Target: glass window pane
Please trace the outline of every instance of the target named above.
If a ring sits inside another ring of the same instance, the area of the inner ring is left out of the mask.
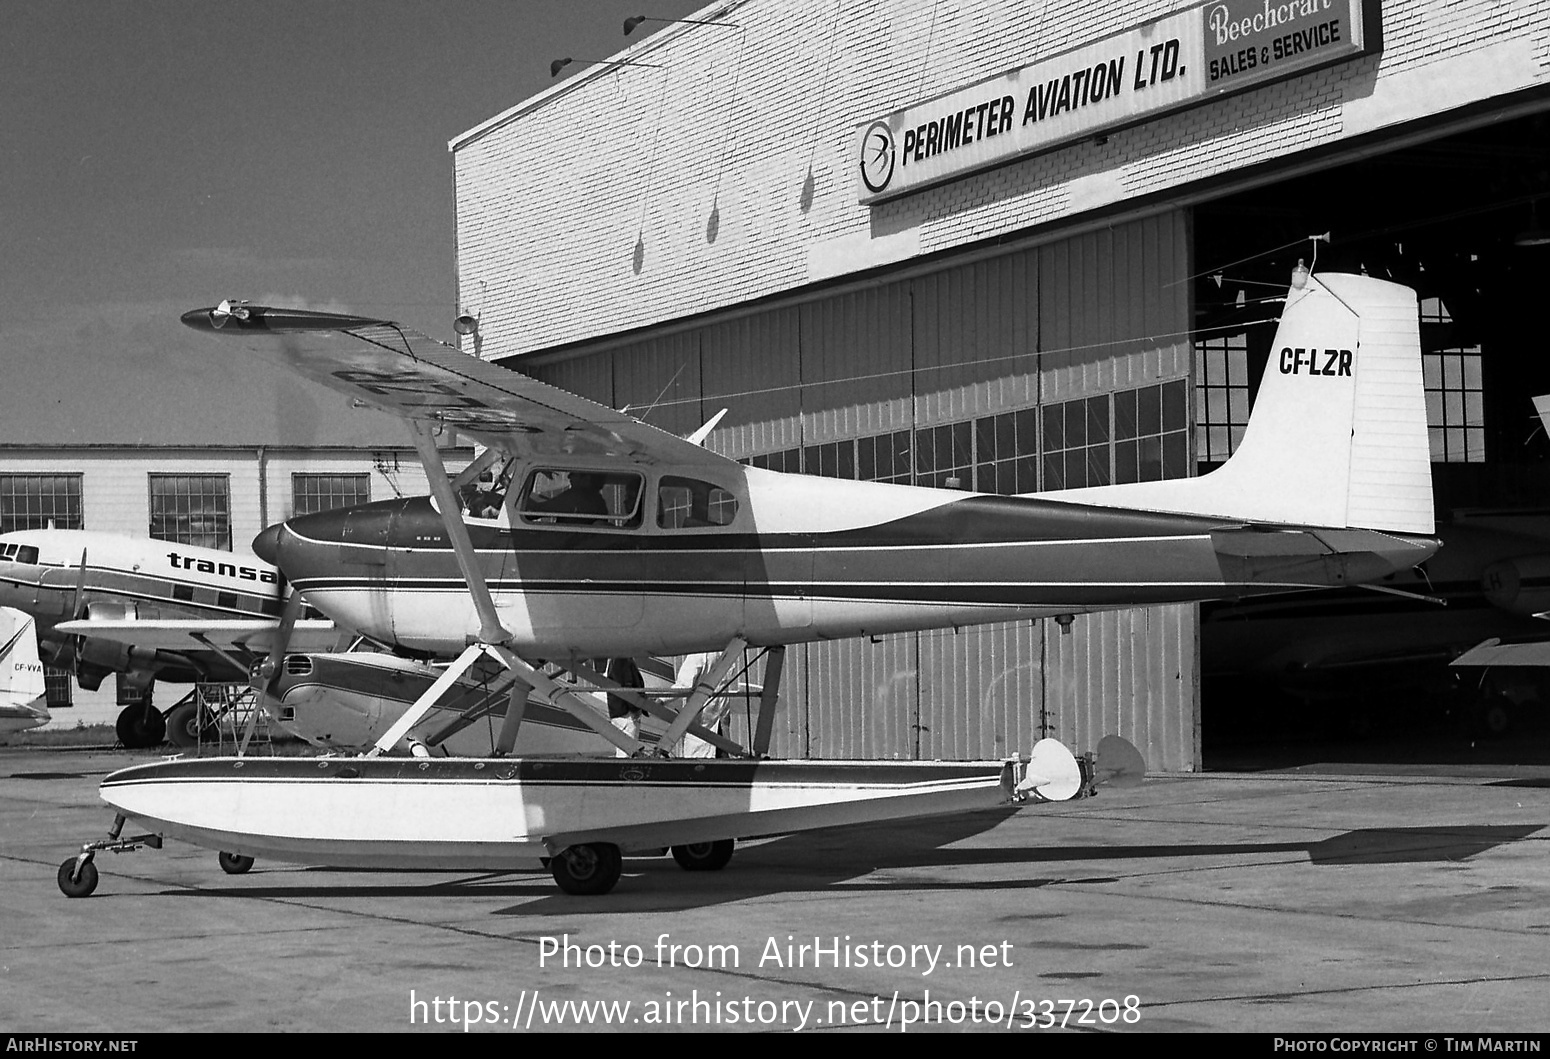
[[[1109,447],[1105,444],[1096,446],[1089,446],[1086,450],[1086,467],[1087,485],[1105,485],[1111,482]]]
[[[1044,481],[1042,489],[1046,491],[1060,490],[1066,488],[1065,480],[1063,455],[1059,453],[1045,455],[1043,460],[1044,472]]]
[[[1046,451],[1052,451],[1064,448],[1064,412],[1062,406],[1058,404],[1044,406],[1042,410],[1043,424],[1042,438],[1043,442],[1042,448]]]
[[[1165,384],[1161,387],[1162,397],[1162,429],[1168,431],[1184,429],[1187,424],[1186,384],[1184,380],[1176,380]]]
[[[1132,440],[1119,442],[1114,445],[1115,483],[1125,483],[1138,481],[1137,442]]]
[[[1137,414],[1137,393],[1133,389],[1114,394],[1114,438],[1119,439],[1134,438],[1137,434],[1138,419]]]
[[[1181,478],[1187,476],[1187,434],[1180,430],[1163,435],[1163,478]]]
[[[1469,389],[1477,390],[1483,388],[1482,371],[1482,357],[1477,353],[1466,355],[1463,359],[1464,386]]]
[[[1067,488],[1077,488],[1090,484],[1086,477],[1086,466],[1085,449],[1074,448],[1067,450],[1064,454],[1065,478]]]
[[[1014,489],[1016,493],[1030,493],[1038,490],[1037,472],[1038,462],[1037,457],[1031,455],[1018,458],[1015,462],[1016,474]]]
[[[1247,352],[1245,348],[1238,348],[1231,351],[1228,358],[1228,382],[1231,387],[1248,387],[1248,365]]]
[[[1138,481],[1158,481],[1162,476],[1161,442],[1159,437],[1152,436],[1139,439],[1137,452],[1138,468]]]
[[[1162,428],[1161,405],[1161,387],[1153,386],[1137,390],[1137,424],[1138,434],[1142,436],[1158,434]]]
[[[228,478],[224,475],[174,475],[152,474],[148,476],[150,495],[150,536],[155,539],[225,550],[231,550],[228,487]]]
[[[1086,424],[1085,401],[1073,401],[1063,404],[1062,409],[1065,419],[1065,442],[1067,446],[1073,448],[1085,445],[1086,441]]]
[[[1088,399],[1086,403],[1086,442],[1090,445],[1108,441],[1110,435],[1109,426],[1109,397],[1105,395]]]

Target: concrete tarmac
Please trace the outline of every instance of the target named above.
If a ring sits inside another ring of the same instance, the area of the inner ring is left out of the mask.
[[[14,1032],[565,1030],[1002,1030],[1484,1033],[1550,1030],[1550,766],[1407,766],[1386,775],[1357,766],[1151,778],[1141,787],[1059,805],[842,829],[743,843],[726,871],[686,874],[667,858],[630,860],[618,889],[603,898],[566,897],[545,873],[463,874],[339,871],[261,862],[243,877],[222,874],[213,852],[170,841],[165,849],[98,855],[102,883],[92,898],[67,900],[55,885],[60,862],[106,830],[112,815],[95,794],[100,778],[149,754],[0,749],[0,1030]]]

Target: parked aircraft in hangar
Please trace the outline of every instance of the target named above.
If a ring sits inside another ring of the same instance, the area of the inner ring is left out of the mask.
[[[1415,293],[1369,277],[1324,274],[1291,289],[1276,340],[1279,370],[1266,378],[1238,453],[1206,477],[1009,496],[791,475],[744,466],[630,417],[380,320],[229,303],[185,314],[184,323],[408,421],[434,495],[305,516],[262,532],[254,548],[336,623],[404,652],[458,657],[363,757],[328,761],[172,761],[127,769],[105,779],[101,794],[119,813],[111,834],[60,866],[59,886],[72,896],[92,890],[94,852],[174,836],[243,857],[264,856],[334,865],[511,867],[541,856],[567,892],[604,893],[619,879],[621,851],[656,846],[702,847],[719,867],[737,837],[987,805],[990,799],[1072,797],[1101,773],[1133,771],[1133,748],[1081,769],[1067,749],[1042,740],[1025,760],[988,763],[832,763],[764,761],[783,646],[810,641],[1363,583],[1415,566],[1436,551]],[[496,752],[513,747],[528,702],[566,711],[628,757],[624,760],[386,758],[450,686],[482,659],[499,663],[511,690]],[[464,516],[434,442],[439,430],[453,427],[503,456],[509,489],[484,517]],[[608,679],[585,658],[716,652],[691,694],[670,704]],[[701,711],[752,651],[766,656],[760,712],[747,748],[697,724]],[[656,749],[611,725],[598,704],[605,692],[665,721],[664,746],[690,731],[734,756],[700,763],[663,760]],[[127,818],[155,828],[150,835],[122,838]]]

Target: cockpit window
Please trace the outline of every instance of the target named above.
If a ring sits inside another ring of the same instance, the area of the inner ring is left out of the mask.
[[[634,528],[641,524],[642,477],[635,474],[568,469],[538,469],[530,475],[523,489],[518,507],[524,521],[533,524],[619,528]]]
[[[659,483],[658,510],[658,526],[671,529],[717,527],[730,525],[736,517],[738,506],[736,496],[728,490],[709,482],[684,477],[664,476]]]
[[[31,565],[37,565],[39,556],[38,547],[8,543],[0,546],[0,561],[14,562]]]

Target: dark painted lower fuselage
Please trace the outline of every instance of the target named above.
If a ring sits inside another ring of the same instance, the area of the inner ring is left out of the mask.
[[[1218,519],[1102,508],[1035,497],[974,495],[827,479],[807,482],[807,497],[826,491],[847,502],[849,524],[803,531],[792,514],[756,519],[757,502],[733,526],[670,530],[652,526],[596,529],[469,522],[471,539],[500,616],[516,647],[544,656],[676,653],[722,647],[734,634],[753,644],[792,643],[1351,584],[1414,565],[1431,553],[1435,541],[1351,530],[1332,548],[1313,531],[1253,528]],[[440,653],[460,651],[480,625],[440,517],[426,498],[410,498],[299,518],[265,532],[254,545],[324,612],[349,628],[409,649]],[[871,511],[885,513],[875,524],[856,525]]]

